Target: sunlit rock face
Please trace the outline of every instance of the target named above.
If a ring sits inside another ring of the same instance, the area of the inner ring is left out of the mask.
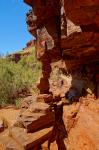
[[[88,100],[85,101],[84,100],[82,104],[71,105],[70,107],[64,105],[63,116],[64,123],[68,133],[68,140],[66,141],[67,145],[67,150],[72,150],[70,149],[77,150],[84,150],[82,149],[89,150],[98,150],[99,144],[99,135],[98,133],[99,127],[97,123],[99,122],[98,114],[99,114],[98,108],[99,109],[98,101]]]

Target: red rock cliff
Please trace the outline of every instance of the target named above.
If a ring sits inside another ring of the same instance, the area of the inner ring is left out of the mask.
[[[60,112],[55,107],[56,119],[54,128],[52,134],[52,138],[49,143],[53,143],[52,139],[55,138],[59,150],[65,150],[66,148],[69,150],[99,150],[99,124],[98,126],[99,121],[98,117],[97,117],[99,113],[98,108],[98,100],[94,101],[99,97],[99,1],[97,0],[62,0],[63,1],[57,0],[25,0],[26,3],[30,5],[32,9],[27,15],[27,19],[28,29],[31,34],[36,37],[36,41],[37,57],[42,63],[42,73],[43,75],[38,86],[41,94],[49,94],[50,86],[49,82],[50,74],[52,70],[51,63],[59,61],[58,67],[61,72],[60,75],[62,77],[61,86],[62,87],[67,85],[67,88],[69,93],[67,96],[74,90],[79,93],[79,101],[82,96],[86,98],[81,98],[81,101],[75,104],[68,106],[64,106],[59,108]],[[57,145],[54,149],[56,149]]]

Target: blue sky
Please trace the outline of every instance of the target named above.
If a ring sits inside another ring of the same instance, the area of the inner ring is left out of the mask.
[[[29,6],[24,3],[23,4],[23,0],[0,0],[0,54],[2,54],[11,53],[21,49],[24,48],[27,42],[32,39],[32,37],[28,31],[27,28],[25,20],[26,14],[30,8]]]

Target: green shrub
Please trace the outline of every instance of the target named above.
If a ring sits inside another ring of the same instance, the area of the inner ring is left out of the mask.
[[[22,99],[18,98],[20,99],[16,99],[15,102],[15,104],[17,108],[20,108],[21,106]]]
[[[0,58],[0,102],[1,104],[6,103],[15,103],[15,100],[19,98],[19,93],[23,92],[22,91],[30,89],[33,85],[34,90],[33,88],[34,92],[36,89],[36,83],[41,72],[41,66],[38,62],[37,64],[36,58],[34,61],[33,59],[34,55],[32,53],[31,55],[27,57],[23,57],[20,61],[21,62],[16,63],[8,60],[5,58]],[[28,64],[27,62],[28,60]],[[35,88],[34,87],[35,84]],[[30,65],[31,64],[33,65]]]

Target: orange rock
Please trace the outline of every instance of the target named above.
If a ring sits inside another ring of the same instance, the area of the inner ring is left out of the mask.
[[[71,21],[77,25],[85,25],[92,24],[94,23],[94,19],[93,18],[98,10],[99,10],[99,4],[98,0],[97,1],[87,0],[83,1],[79,0],[74,1],[76,0],[71,1],[65,0],[64,3],[65,3],[64,6],[66,13],[68,17]]]
[[[54,122],[54,113],[50,111],[49,106],[48,104],[40,102],[33,102],[35,103],[31,104],[29,108],[21,113],[17,121],[16,126],[20,126],[20,125],[25,127],[27,130],[27,132],[34,132],[38,130],[42,129],[49,126],[52,126]]]
[[[64,123],[67,129],[69,129],[68,132],[68,138],[67,147],[68,145],[69,149],[78,150],[98,150],[99,146],[99,117],[99,112],[98,112],[93,108],[95,108],[95,106],[98,111],[99,103],[92,101],[91,103],[90,101],[88,106],[82,105],[79,107],[76,105],[71,106],[69,107],[68,105],[68,108],[64,107]],[[75,116],[75,114],[73,115],[76,109],[77,112]],[[93,107],[92,106],[93,104]]]
[[[39,94],[37,98],[37,99],[38,102],[42,102],[49,103],[53,101],[53,96],[50,94]]]
[[[10,150],[8,149],[15,150],[23,150],[23,148],[10,136],[9,135],[9,130],[5,130],[1,135],[0,133],[0,150]]]
[[[35,148],[37,146],[41,145],[43,143],[47,140],[49,139],[47,138],[49,138],[51,134],[52,128],[46,128],[37,132],[33,133],[29,133],[29,134],[25,132],[27,131],[21,128],[19,128],[15,127],[17,128],[12,128],[10,131],[10,135],[14,138],[15,142],[16,140],[18,144],[19,143],[25,150],[30,150],[28,149]]]

